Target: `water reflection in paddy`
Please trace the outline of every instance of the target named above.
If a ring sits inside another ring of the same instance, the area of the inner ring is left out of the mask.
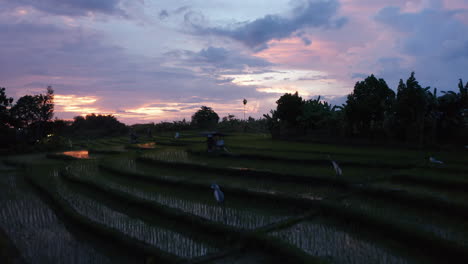
[[[73,157],[82,159],[86,159],[90,158],[88,150],[78,150],[74,151],[70,151],[62,152],[63,155],[65,155]]]
[[[138,144],[136,145],[140,148],[147,149],[154,149],[156,147],[156,143],[154,142],[149,142],[145,143]]]

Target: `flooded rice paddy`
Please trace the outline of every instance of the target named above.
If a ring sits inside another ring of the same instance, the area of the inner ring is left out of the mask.
[[[70,204],[75,211],[95,222],[99,223],[116,230],[125,235],[131,237],[169,253],[184,258],[191,258],[205,255],[212,252],[218,250],[205,244],[197,242],[181,233],[158,226],[151,225],[139,219],[132,218],[125,214],[114,210],[98,202],[83,195],[77,193],[62,184],[58,188],[60,196]]]
[[[463,245],[468,246],[468,227],[466,219],[442,215],[436,210],[415,209],[415,208],[404,204],[384,202],[380,200],[357,196],[354,197],[345,199],[343,202],[345,206],[351,206],[368,214],[386,218],[395,223],[400,223],[407,226],[411,226],[412,229],[419,230],[430,233],[440,238],[458,243]]]
[[[0,182],[0,198],[1,202],[0,211],[0,226],[6,233],[14,245],[20,252],[21,256],[26,263],[43,263],[45,264],[54,263],[135,263],[141,262],[144,260],[114,252],[111,254],[103,253],[104,250],[98,250],[99,246],[94,245],[88,240],[76,235],[76,233],[71,233],[50,207],[42,201],[40,197],[34,194],[33,190],[29,187],[20,173],[16,171],[10,172],[1,171]]]
[[[381,247],[369,241],[364,240],[348,232],[340,230],[333,226],[328,224],[324,221],[305,221],[285,229],[271,232],[270,235],[281,239],[298,247],[312,255],[325,258],[332,263],[342,264],[357,263],[381,263],[404,264],[411,263],[407,259],[396,254],[383,247]]]
[[[345,223],[327,213],[328,219],[321,216],[320,209],[301,207],[263,196],[244,197],[228,190],[243,190],[293,196],[319,201],[329,201],[372,217],[377,216],[396,226],[410,227],[433,235],[442,241],[453,242],[468,248],[467,236],[468,228],[464,219],[452,219],[437,212],[425,211],[416,206],[370,198],[333,185],[304,183],[271,179],[260,179],[239,174],[217,173],[197,169],[191,170],[178,167],[187,163],[222,168],[239,167],[254,168],[266,171],[308,175],[334,176],[331,166],[313,165],[291,167],[291,163],[276,162],[221,158],[210,158],[203,155],[193,155],[179,147],[160,147],[153,143],[142,143],[129,147],[127,138],[105,140],[88,145],[108,154],[112,148],[126,148],[126,152],[91,157],[87,150],[74,150],[60,153],[80,159],[72,161],[51,160],[44,154],[32,154],[7,157],[13,165],[29,166],[28,171],[0,164],[0,226],[26,263],[147,263],[146,256],[131,255],[109,242],[109,237],[99,237],[83,226],[73,227],[62,213],[49,200],[59,200],[66,203],[74,213],[116,234],[121,238],[146,246],[189,261],[222,253],[222,257],[216,257],[203,263],[224,264],[275,263],[274,253],[252,244],[240,250],[241,241],[228,242],[234,247],[225,249],[227,242],[212,234],[206,234],[169,216],[178,214],[189,218],[196,216],[205,219],[205,224],[220,228],[235,227],[241,232],[254,230],[263,239],[285,246],[283,254],[301,254],[318,257],[330,263],[431,263],[421,261],[417,248],[405,241],[388,240],[380,236],[379,230],[370,230],[350,220]],[[391,186],[384,179],[393,172],[374,168],[343,168],[344,176],[359,181],[378,180],[381,184]],[[57,195],[47,199],[25,181],[24,174],[34,177],[44,177],[43,173],[35,169],[46,164],[51,181],[43,181]],[[131,207],[130,198],[137,198],[168,209],[161,216],[138,206]],[[211,186],[212,182],[220,185],[225,195],[225,203],[216,202]],[[437,197],[450,201],[461,201],[465,195],[441,191]],[[428,189],[402,184],[398,184],[405,191],[424,195]],[[174,166],[161,166],[141,161],[138,156],[173,163]],[[66,179],[72,176],[87,183],[81,185]],[[123,194],[116,201],[110,193]],[[136,174],[144,174],[149,180],[143,180]],[[129,244],[128,252],[138,248]],[[100,192],[92,186],[107,190]],[[106,170],[102,167],[109,167],[114,170]]]
[[[280,221],[292,216],[297,212],[293,210],[278,208],[274,205],[259,201],[250,201],[241,197],[231,196],[226,192],[226,202],[223,204],[218,204],[214,198],[213,193],[208,184],[206,191],[192,190],[185,188],[180,188],[168,185],[140,183],[117,177],[113,177],[105,173],[98,170],[95,165],[91,164],[79,164],[69,168],[71,173],[80,177],[84,177],[93,181],[98,184],[104,184],[109,188],[129,194],[136,197],[144,199],[173,208],[179,209],[187,213],[193,214],[208,220],[245,229],[254,229]]]

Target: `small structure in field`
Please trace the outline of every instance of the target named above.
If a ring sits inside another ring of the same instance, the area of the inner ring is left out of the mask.
[[[225,147],[225,143],[224,138],[226,135],[222,133],[214,131],[215,132],[206,132],[201,134],[207,137],[207,151],[209,152],[220,151],[224,151],[228,152],[227,148]]]

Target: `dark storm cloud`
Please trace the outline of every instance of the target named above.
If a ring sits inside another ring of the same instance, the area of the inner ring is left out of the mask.
[[[0,4],[11,7],[22,6],[29,6],[46,13],[70,16],[85,16],[89,14],[89,12],[95,12],[107,14],[126,16],[126,12],[122,9],[122,4],[128,0],[17,0],[13,1],[5,0],[0,0]],[[135,2],[141,2],[140,0]]]
[[[323,1],[314,1],[308,0],[302,2],[292,10],[290,15],[267,15],[262,18],[247,22],[237,23],[228,27],[204,27],[204,18],[202,14],[192,12],[186,13],[185,18],[186,24],[191,25],[197,34],[209,34],[232,38],[243,43],[249,47],[257,50],[261,50],[267,48],[267,42],[274,39],[282,39],[290,37],[295,32],[301,29],[309,27],[336,28],[343,26],[346,22],[346,18],[334,19],[339,7],[339,3],[337,0]],[[304,37],[303,40],[306,45],[311,44],[310,40]]]
[[[232,69],[235,68],[242,68],[243,66],[256,67],[265,67],[273,65],[266,60],[256,57],[239,54],[239,53],[235,51],[230,51],[224,48],[208,47],[195,54],[192,59],[193,62],[206,63],[212,64],[219,67]]]

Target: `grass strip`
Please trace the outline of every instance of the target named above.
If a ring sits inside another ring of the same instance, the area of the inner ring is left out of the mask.
[[[156,144],[162,146],[187,146],[191,144],[191,143],[182,142],[178,141],[177,142],[173,141],[157,141]]]
[[[372,230],[388,238],[400,241],[404,241],[411,249],[415,249],[420,255],[428,255],[439,260],[443,263],[468,263],[468,249],[453,241],[442,239],[430,233],[412,228],[411,226],[407,226],[397,223],[391,222],[386,218],[382,216],[372,215],[350,207],[345,207],[340,204],[328,202],[321,203],[321,213],[326,216],[330,216],[345,222],[353,222],[360,228],[368,230]]]
[[[68,217],[66,217],[76,225],[83,226],[104,237],[108,238],[109,243],[117,243],[127,248],[130,248],[155,260],[160,261],[163,263],[181,263],[184,259],[160,250],[134,238],[123,234],[116,230],[94,221],[76,212],[69,203],[59,196],[59,194],[52,190],[50,184],[44,183],[31,176],[27,175],[26,178],[31,184],[43,194],[52,200],[55,204]]]
[[[298,164],[303,165],[304,163],[310,165],[322,165],[320,166],[330,165],[331,163],[329,159],[311,159],[289,158],[259,154],[244,154],[246,153],[239,154],[222,152],[216,153],[209,153],[202,151],[197,151],[188,149],[187,152],[194,155],[205,156],[217,156],[233,158],[252,160],[272,161],[276,161],[293,164]],[[376,161],[368,162],[346,161],[340,160],[339,162],[341,166],[352,167],[377,168],[394,169],[409,169],[415,166],[411,164],[394,164],[384,163]]]
[[[390,188],[366,186],[368,187],[360,187],[360,192],[366,195],[372,196],[372,197],[386,200],[390,202],[399,202],[407,204],[411,204],[419,208],[423,207],[428,210],[438,210],[446,214],[451,215],[455,217],[468,217],[468,205],[439,199],[429,195],[415,194],[405,191],[397,190]]]
[[[468,180],[456,180],[448,178],[437,177],[431,176],[426,176],[424,177],[406,174],[396,174],[391,177],[391,180],[396,182],[413,184],[424,185],[432,187],[439,187],[449,189],[463,190],[464,191],[468,189]]]
[[[78,160],[81,158],[74,157],[72,156],[59,153],[50,153],[46,154],[46,157],[50,159],[55,159],[59,160],[68,161]]]
[[[318,201],[289,195],[282,193],[272,193],[239,188],[223,185],[223,192],[254,199],[259,199],[275,203],[281,206],[286,206],[291,207],[291,205],[307,210],[316,207]],[[114,174],[119,175],[131,180],[137,179],[145,182],[154,183],[161,183],[179,186],[184,186],[191,190],[197,189],[205,191],[209,187],[210,183],[195,182],[183,179],[176,179],[168,177],[161,177],[150,175],[143,173],[116,168],[108,165],[100,164],[99,168]]]
[[[322,183],[335,185],[339,187],[348,187],[349,185],[354,183],[354,181],[346,179],[339,179],[335,177],[306,176],[278,173],[262,170],[243,168],[232,168],[214,167],[200,164],[185,162],[177,162],[165,161],[144,157],[138,157],[137,161],[149,164],[168,167],[171,168],[177,167],[182,169],[193,170],[204,172],[218,173],[222,175],[240,176],[242,177],[257,178],[282,181],[291,181],[305,183]]]
[[[88,153],[93,154],[120,154],[126,152],[123,150],[119,150],[103,149],[90,148],[88,151]]]
[[[22,259],[20,254],[18,250],[14,245],[5,232],[0,228],[0,259],[1,263],[8,264],[21,264],[26,262]]]

